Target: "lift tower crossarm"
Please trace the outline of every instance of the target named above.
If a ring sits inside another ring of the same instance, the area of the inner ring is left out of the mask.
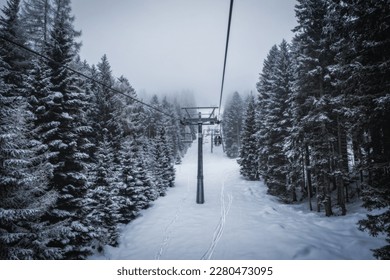
[[[215,110],[219,107],[184,107],[186,108],[181,108],[186,111],[185,112],[188,117],[184,117],[182,121],[183,125],[196,125],[200,123],[202,123],[202,125],[213,125],[217,123],[218,125],[219,121],[215,115]],[[203,117],[200,111],[198,110],[211,110],[211,112],[207,114],[204,114],[208,117]],[[196,110],[196,114],[190,113],[190,110]]]

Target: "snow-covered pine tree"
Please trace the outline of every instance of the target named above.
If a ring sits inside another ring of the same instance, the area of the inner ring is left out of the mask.
[[[241,146],[241,136],[243,122],[244,106],[243,100],[238,92],[234,92],[232,98],[229,100],[227,102],[226,108],[224,109],[222,126],[223,130],[223,137],[225,145],[225,149],[227,156],[231,158],[235,158],[239,156],[239,150]]]
[[[153,141],[151,142],[153,146],[151,148],[152,170],[156,183],[156,187],[158,191],[161,196],[165,196],[168,187],[173,187],[175,176],[175,171],[174,164],[172,160],[171,153],[169,145],[165,126],[162,125],[157,127],[157,134]]]
[[[23,112],[26,108],[26,104],[18,94],[15,85],[7,84],[4,79],[9,72],[10,67],[3,60],[3,53],[0,57],[0,234],[0,257],[3,259],[24,259],[28,255],[27,248],[19,247],[18,243],[29,235],[21,225],[24,221],[32,218],[34,211],[28,211],[26,207],[27,202],[24,196],[25,184],[24,182],[28,173],[27,167],[29,154],[27,142],[24,133],[26,133],[25,113]]]
[[[47,248],[45,240],[47,234],[51,234],[50,229],[40,220],[50,206],[56,202],[56,193],[47,190],[47,177],[45,163],[36,151],[38,146],[35,141],[29,140],[30,133],[26,116],[27,108],[27,102],[23,102],[19,97],[8,97],[3,93],[11,88],[2,82],[3,64],[0,59],[0,164],[0,259],[24,259],[53,258],[57,257],[57,252]]]
[[[147,138],[152,139],[156,137],[158,128],[158,124],[160,124],[162,120],[163,116],[162,116],[161,112],[154,110],[149,110],[147,111],[146,112],[146,117],[144,125],[145,125],[145,134]],[[161,110],[163,110],[158,97],[159,96],[155,95],[151,98],[150,105]]]
[[[256,109],[256,124],[257,130],[256,134],[258,150],[258,162],[259,174],[266,184],[269,179],[267,169],[270,152],[269,147],[271,146],[269,134],[268,113],[271,106],[270,95],[274,92],[275,84],[275,77],[278,54],[278,49],[275,44],[270,50],[263,64],[263,68],[258,83],[257,82],[258,97]]]
[[[92,72],[96,70],[96,77],[97,81],[105,86],[93,83],[90,85],[92,93],[91,100],[91,108],[89,114],[90,123],[93,128],[92,137],[94,137],[93,142],[96,152],[92,154],[93,160],[96,164],[92,164],[90,169],[92,174],[100,172],[100,182],[110,182],[110,185],[96,185],[96,182],[91,184],[92,192],[97,188],[99,190],[103,188],[109,189],[99,195],[102,197],[107,194],[106,200],[110,202],[109,205],[102,198],[97,202],[101,204],[95,208],[101,209],[110,207],[113,212],[115,207],[115,213],[110,217],[111,221],[106,223],[106,229],[109,233],[110,238],[106,240],[110,245],[115,245],[117,241],[117,232],[116,225],[124,220],[121,216],[120,209],[125,207],[128,203],[127,198],[122,196],[119,189],[122,183],[120,177],[122,167],[120,160],[121,143],[123,135],[122,125],[120,117],[123,104],[121,102],[119,98],[110,88],[115,86],[115,82],[107,56],[103,55],[95,70],[93,66]],[[103,157],[105,158],[110,157],[110,166],[104,165],[106,168],[110,168],[111,172],[103,172],[93,169],[98,168],[102,169],[101,162]],[[104,155],[105,151],[101,149],[110,150],[110,155]],[[107,216],[107,214],[101,214]]]
[[[84,137],[85,141],[84,148],[87,153],[88,153],[90,162],[94,163],[96,159],[95,156],[98,146],[98,141],[100,133],[97,129],[96,119],[97,111],[97,97],[98,87],[97,83],[93,80],[85,79],[82,87],[85,91],[86,103],[90,105],[84,109],[84,116],[86,125],[91,129]],[[80,71],[87,76],[94,77],[96,78],[98,75],[98,71],[95,65],[89,66],[85,61],[79,70]],[[90,165],[88,168],[88,173],[94,168]]]
[[[94,106],[94,94],[92,90],[95,83],[91,80],[79,77],[75,81],[75,86],[83,93],[80,98],[84,105],[80,121],[80,126],[78,130],[80,137],[80,151],[89,156],[85,158],[86,167],[88,170],[88,165],[93,162],[93,155],[96,148],[96,132],[93,128],[93,123],[91,120],[91,115],[93,111]],[[81,61],[78,54],[75,59],[71,63],[71,67],[81,73],[89,77],[93,77],[92,69],[86,61]]]
[[[256,104],[254,96],[250,95],[246,112],[244,119],[243,131],[241,136],[242,140],[239,163],[240,165],[240,172],[246,179],[251,180],[259,180],[258,167],[257,150],[256,127]]]
[[[144,127],[144,131],[143,154],[144,154],[147,167],[147,172],[152,181],[154,189],[158,196],[166,192],[161,190],[161,178],[158,178],[156,174],[158,173],[156,165],[157,165],[156,159],[157,155],[156,144],[156,139],[159,127],[163,118],[161,112],[154,110],[148,110],[150,109],[144,111],[145,118],[143,122]],[[162,108],[158,96],[154,95],[151,99],[149,103],[152,106],[161,110]]]
[[[120,153],[121,171],[121,183],[120,192],[127,202],[121,209],[124,223],[128,222],[136,217],[139,211],[148,207],[151,200],[156,199],[158,195],[153,187],[153,185],[147,173],[147,168],[143,153],[144,131],[143,123],[144,119],[144,113],[141,104],[133,102],[135,101],[128,97],[124,97],[123,101],[123,108],[121,117],[124,134]],[[126,78],[120,76],[118,87],[121,91],[136,99],[136,93]]]
[[[120,177],[121,181],[119,188],[120,194],[123,198],[125,203],[120,205],[121,223],[127,223],[137,217],[140,210],[148,208],[150,201],[155,199],[157,196],[152,186],[150,178],[147,175],[146,169],[141,154],[142,148],[136,146],[133,139],[129,136],[123,140],[121,155],[121,161],[122,165]]]
[[[46,47],[46,55],[51,59],[48,63],[50,79],[52,85],[51,92],[47,99],[47,110],[46,114],[48,131],[43,142],[48,145],[50,153],[50,163],[54,166],[53,175],[50,181],[50,186],[58,192],[59,196],[56,204],[46,216],[46,220],[51,224],[56,224],[62,236],[51,238],[49,245],[62,251],[62,258],[71,259],[85,258],[90,252],[89,243],[91,239],[90,233],[91,229],[85,222],[86,213],[82,209],[85,196],[87,191],[86,178],[86,161],[89,157],[83,150],[83,141],[82,134],[86,129],[83,117],[83,111],[86,106],[85,101],[85,93],[78,88],[77,76],[67,69],[75,57],[79,46],[74,39],[80,34],[74,30],[73,23],[74,19],[71,15],[71,5],[70,0],[55,0],[54,5],[54,24]]]
[[[289,134],[292,122],[287,101],[291,96],[291,80],[292,82],[291,55],[287,42],[284,39],[279,46],[273,46],[264,62],[263,69],[257,86],[259,94],[258,99],[258,104],[256,113],[257,117],[257,133],[259,170],[261,175],[268,187],[268,192],[281,198],[286,201],[295,200],[295,185],[289,183],[291,164],[286,155],[286,140]]]
[[[297,58],[296,53],[297,41],[293,39],[292,43],[290,45],[290,58],[291,62],[290,73],[290,92],[286,102],[289,105],[286,109],[285,114],[285,118],[287,129],[287,135],[284,140],[284,146],[283,150],[289,163],[287,171],[287,187],[292,193],[292,202],[301,199],[308,198],[310,211],[313,210],[312,202],[313,190],[311,186],[311,180],[306,180],[305,175],[305,156],[304,145],[302,144],[303,138],[300,134],[302,132],[295,119],[296,114],[299,112],[299,107],[293,106],[295,103],[295,98],[292,88],[295,82],[296,75]],[[307,179],[312,178],[309,175]],[[310,173],[310,169],[306,171]]]
[[[29,125],[32,117],[25,95],[28,91],[27,80],[28,57],[10,44],[1,40],[2,44],[0,51],[0,249],[0,258],[7,259],[33,259],[41,254],[48,256],[49,252],[45,250],[45,246],[40,238],[45,230],[39,220],[55,198],[52,193],[46,191],[47,184],[45,171],[43,170],[44,162],[37,154],[39,143],[33,140]],[[0,19],[0,36],[25,45],[25,37],[21,25],[19,14],[20,1],[8,1],[2,10],[3,14]]]
[[[107,134],[107,139],[111,144],[114,150],[115,156],[115,162],[119,163],[117,159],[120,148],[121,139],[123,135],[120,119],[120,112],[122,105],[118,96],[118,95],[108,88],[99,85],[97,88],[96,97],[96,109],[94,113],[95,125],[94,129],[98,132],[98,139],[102,139],[104,130]],[[109,62],[106,55],[103,55],[100,62],[97,64],[98,74],[97,78],[99,82],[110,87],[114,87],[114,80]]]
[[[33,117],[31,127],[31,133],[40,148],[37,152],[47,163],[45,169],[49,177],[52,177],[53,173],[53,166],[47,160],[51,157],[46,141],[47,133],[51,134],[51,129],[48,123],[47,117],[50,100],[50,96],[52,96],[52,90],[51,92],[52,85],[50,79],[50,71],[46,63],[38,59],[32,59],[32,68],[29,72],[28,83],[28,97],[29,109],[32,113]]]
[[[176,161],[181,159],[181,154],[180,131],[180,125],[179,121],[180,119],[177,115],[177,111],[173,104],[168,101],[167,97],[164,97],[162,101],[162,107],[164,111],[173,117],[169,117],[164,114],[164,121],[167,133],[167,141],[169,146],[171,161]]]
[[[96,152],[96,161],[90,175],[93,181],[89,186],[87,197],[89,202],[85,206],[88,210],[88,214],[86,219],[89,225],[93,227],[93,235],[92,247],[98,251],[101,251],[104,245],[108,244],[112,246],[116,246],[118,241],[118,225],[122,218],[120,211],[121,206],[123,204],[123,198],[120,194],[119,184],[117,179],[119,175],[115,169],[113,148],[107,138],[107,136],[104,136]]]
[[[288,150],[294,147],[289,147],[289,142],[288,138],[292,129],[293,120],[293,116],[290,109],[290,105],[289,101],[292,96],[292,85],[294,81],[293,68],[293,62],[291,46],[283,39],[279,47],[279,58],[277,64],[278,71],[276,77],[276,82],[277,86],[275,95],[277,102],[279,108],[273,111],[273,128],[278,137],[278,143],[275,148],[277,149],[277,156],[274,160],[278,166],[275,170],[276,175],[281,184],[284,180],[285,187],[281,188],[286,190],[285,197],[288,201],[296,201],[297,197],[296,188],[298,183],[294,181],[296,177],[294,173],[294,165],[300,161],[294,157],[288,157]]]
[[[296,13],[298,25],[294,30],[296,33],[296,41],[299,42],[295,47],[297,64],[296,67],[296,77],[293,89],[294,94],[295,126],[300,132],[296,132],[296,136],[304,138],[297,139],[296,143],[302,143],[301,150],[305,151],[305,157],[311,162],[306,167],[307,172],[306,177],[309,177],[313,184],[313,190],[317,195],[317,210],[319,211],[323,204],[327,216],[333,215],[331,195],[332,185],[334,185],[334,170],[332,165],[333,157],[332,148],[335,144],[335,120],[333,114],[333,109],[332,96],[332,89],[329,77],[329,66],[333,64],[333,55],[329,48],[330,44],[329,38],[323,36],[324,30],[326,26],[326,17],[328,4],[326,0],[319,0],[313,1],[303,0],[299,0],[296,6]]]
[[[124,115],[122,119],[126,121],[123,126],[125,134],[124,143],[126,143],[129,139],[131,143],[131,151],[127,151],[132,153],[132,158],[134,161],[134,169],[132,169],[133,177],[137,180],[137,184],[140,188],[140,181],[143,181],[143,195],[147,197],[148,201],[153,201],[159,196],[155,188],[154,183],[148,170],[149,160],[149,154],[145,148],[148,142],[145,132],[145,120],[147,119],[147,115],[142,104],[135,102],[129,98],[125,98],[125,103],[123,113]],[[135,98],[137,98],[137,94],[127,80],[120,82],[128,89],[126,92]],[[147,206],[145,201],[143,201],[143,197],[140,197],[139,204],[138,206],[142,208]]]
[[[338,60],[342,52],[340,48],[345,43],[348,36],[343,29],[345,22],[350,21],[340,13],[340,7],[343,11],[348,6],[336,1],[326,1],[327,9],[324,21],[325,25],[322,32],[322,40],[327,58],[322,60],[325,62],[324,81],[326,85],[326,92],[329,96],[329,116],[331,120],[331,125],[329,128],[331,135],[329,154],[331,154],[330,168],[331,172],[332,191],[335,190],[337,197],[335,201],[338,208],[337,212],[343,215],[346,215],[346,202],[349,202],[350,196],[354,196],[355,191],[351,179],[350,166],[353,165],[348,154],[348,139],[351,139],[351,129],[353,125],[350,121],[351,111],[355,110],[349,105],[352,103],[349,96],[350,92],[343,92],[338,86],[340,79],[340,65]]]
[[[7,73],[4,74],[3,78],[6,83],[12,85],[18,89],[18,95],[22,95],[26,93],[20,91],[25,87],[26,73],[30,66],[28,54],[11,43],[1,39],[1,45],[0,54],[3,60],[9,66]],[[5,6],[1,10],[3,14],[0,18],[0,36],[18,44],[27,46],[26,35],[20,17],[20,0],[8,0]],[[14,95],[16,92],[14,89]]]
[[[53,23],[53,9],[52,5],[51,0],[24,0],[23,3],[21,17],[22,17],[23,27],[26,31],[28,40],[31,47],[35,50],[39,52],[43,51],[49,37],[50,28]]]

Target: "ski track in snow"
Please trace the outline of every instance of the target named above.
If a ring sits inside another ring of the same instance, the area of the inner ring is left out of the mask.
[[[282,259],[286,260],[301,259],[373,259],[371,249],[386,245],[385,237],[374,238],[357,229],[356,222],[366,217],[367,211],[359,207],[358,203],[349,207],[347,216],[326,218],[324,214],[308,211],[306,204],[294,205],[281,204],[276,198],[266,194],[267,189],[262,182],[244,181],[239,174],[239,167],[236,161],[228,158],[222,153],[222,149],[215,148],[212,155],[208,149],[204,149],[204,178],[205,204],[196,204],[196,195],[197,145],[193,145],[188,151],[182,163],[176,166],[176,174],[175,187],[167,190],[167,195],[153,202],[150,208],[141,211],[140,217],[123,227],[119,242],[119,247],[106,246],[103,255],[97,254],[90,259],[141,259],[145,260],[180,259],[194,260],[225,259]]]
[[[223,233],[226,221],[226,216],[227,216],[232,204],[233,200],[233,196],[229,193],[227,195],[228,202],[226,206],[225,201],[225,181],[223,181],[221,191],[221,216],[218,224],[214,232],[213,239],[210,246],[206,252],[202,257],[203,258],[200,259],[205,260],[205,259],[210,260],[221,237]]]
[[[188,197],[189,187],[189,178],[187,181],[187,194],[181,201],[179,205],[176,210],[174,217],[164,230],[164,237],[159,250],[158,251],[155,258],[156,260],[160,260],[165,250],[168,246],[169,245],[169,241],[171,238],[173,230],[172,228],[173,226],[177,221],[184,205]]]

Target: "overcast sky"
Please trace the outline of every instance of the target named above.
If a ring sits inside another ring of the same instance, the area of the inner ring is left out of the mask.
[[[95,64],[99,62],[103,54],[107,55],[115,76],[125,75],[134,88],[139,92],[145,91],[149,94],[176,92],[187,90],[193,91],[199,106],[218,105],[219,100],[230,0],[73,0],[72,3],[76,29],[82,30],[82,39],[81,58],[87,60],[89,64]],[[280,43],[284,37],[289,42],[293,36],[291,30],[296,24],[294,9],[295,0],[235,0],[234,4],[225,82],[224,97],[234,91],[245,93],[255,90],[262,64],[272,45]],[[6,0],[0,0],[0,4],[4,4]]]

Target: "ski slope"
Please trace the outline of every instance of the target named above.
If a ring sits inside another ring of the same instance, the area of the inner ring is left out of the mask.
[[[221,147],[214,148],[214,153],[210,152],[210,144],[204,144],[204,176],[205,204],[200,205],[196,204],[197,152],[197,145],[194,143],[183,160],[182,164],[176,166],[176,180],[175,187],[169,190],[166,196],[160,198],[148,209],[141,212],[141,216],[123,228],[119,246],[115,248],[107,246],[104,251],[104,255],[95,255],[91,259],[115,259],[160,260],[223,259],[268,259],[273,260],[282,259],[286,260],[301,259],[373,259],[370,249],[380,247],[386,244],[384,237],[374,238],[356,228],[356,222],[365,217],[365,210],[355,205],[346,216],[325,218],[322,213],[309,212],[305,209],[306,205],[282,205],[273,197],[266,195],[266,188],[262,183],[245,181],[240,177],[238,164],[224,155]]]

